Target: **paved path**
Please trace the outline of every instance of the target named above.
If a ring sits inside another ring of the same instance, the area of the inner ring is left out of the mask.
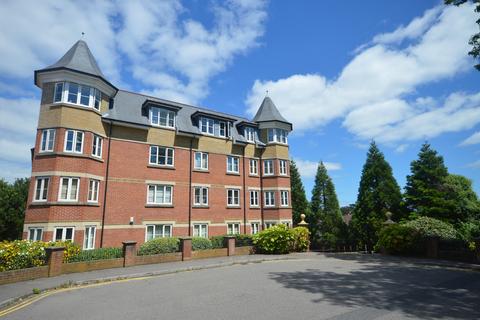
[[[6,319],[208,319],[429,319],[480,319],[480,272],[476,271],[421,265],[421,260],[404,260],[393,258],[362,255],[325,255],[310,253],[291,256],[296,259],[236,265],[159,276],[138,280],[133,280],[57,293],[38,301],[6,316]]]

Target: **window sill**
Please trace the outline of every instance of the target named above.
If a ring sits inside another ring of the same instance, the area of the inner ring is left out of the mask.
[[[208,209],[211,207],[208,205],[193,205],[192,208],[199,209]]]
[[[275,145],[284,146],[288,147],[288,143],[274,142],[269,142],[268,141],[267,146]]]
[[[207,169],[195,169],[195,168],[191,171],[195,172],[204,173],[209,173],[211,172]]]
[[[232,172],[226,172],[227,175],[240,176],[240,173]]]
[[[72,103],[68,102],[60,101],[62,102],[56,102],[49,104],[48,104],[44,106],[51,107],[65,107],[79,109],[92,112],[96,114],[101,115],[101,112],[90,106],[86,106]]]
[[[70,201],[53,201],[37,202],[39,201],[30,203],[30,206],[83,206],[100,207],[99,203],[86,202]]]
[[[250,206],[249,209],[253,210],[257,210],[261,209],[260,206]]]
[[[151,164],[147,165],[148,168],[163,169],[171,170],[175,170],[175,167],[174,166],[162,165],[158,165]]]
[[[172,127],[159,125],[151,123],[150,124],[152,128],[155,128],[162,129],[172,131],[176,131],[176,127]]]
[[[61,156],[69,157],[82,158],[94,160],[99,162],[104,163],[104,160],[97,157],[92,156],[79,153],[61,152],[42,152],[36,154],[35,159],[44,157]]]
[[[236,206],[228,206],[227,204],[226,208],[229,209],[241,209],[241,206],[240,205]]]
[[[258,178],[259,178],[259,175],[257,174],[249,174],[249,177]]]
[[[145,207],[148,208],[172,208],[175,207],[171,204],[146,204]]]

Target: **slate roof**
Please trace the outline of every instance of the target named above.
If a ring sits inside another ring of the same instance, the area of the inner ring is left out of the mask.
[[[208,109],[162,99],[146,95],[131,92],[123,90],[119,90],[113,99],[113,107],[102,117],[105,119],[146,126],[150,126],[150,122],[148,116],[148,111],[141,107],[148,101],[148,102],[178,109],[176,119],[176,127],[177,131],[185,133],[202,135],[198,127],[193,120],[196,114],[203,115],[207,115],[214,118],[217,117],[220,119],[229,119],[233,120],[233,125],[231,128],[232,137],[235,141],[246,143],[246,139],[238,129],[236,125],[250,123],[248,119]],[[265,145],[257,139],[256,143],[259,145]]]
[[[62,69],[66,69],[77,72],[90,75],[97,77],[101,79],[111,86],[116,89],[105,77],[98,65],[95,59],[86,42],[82,40],[79,40],[65,53],[63,57],[59,59],[56,63],[45,68],[35,71],[35,78],[37,73]]]
[[[253,117],[253,122],[257,122],[276,121],[282,122],[290,124],[280,113],[275,105],[271,99],[267,95],[264,99],[254,118]]]

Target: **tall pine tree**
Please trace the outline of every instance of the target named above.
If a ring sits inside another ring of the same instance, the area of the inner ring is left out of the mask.
[[[444,163],[443,157],[441,156],[426,142],[422,146],[418,155],[418,159],[411,162],[411,175],[407,176],[405,199],[407,207],[412,213],[412,217],[419,216],[427,216],[444,220],[448,220],[451,208],[451,202],[447,200],[448,195],[445,183],[448,176],[448,171]]]
[[[300,216],[302,213],[308,216],[309,214],[308,209],[308,202],[306,196],[304,187],[297,167],[295,162],[291,159],[290,168],[291,194],[292,208],[293,222],[296,226],[301,220]]]
[[[378,148],[375,142],[371,142],[366,161],[363,167],[356,204],[352,218],[352,223],[359,241],[363,245],[367,245],[368,249],[372,249],[378,238],[378,233],[386,220],[386,212],[389,211],[398,217],[402,199],[401,191],[393,175],[391,166],[385,159],[383,154]]]
[[[333,182],[329,176],[326,168],[322,161],[320,162],[316,172],[315,183],[312,193],[311,205],[310,207],[312,219],[309,220],[313,240],[314,244],[333,247],[338,240],[341,226],[343,222],[340,210],[340,208]]]

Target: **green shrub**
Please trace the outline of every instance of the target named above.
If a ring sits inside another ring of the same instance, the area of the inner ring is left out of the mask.
[[[0,271],[4,271],[20,269],[46,265],[46,253],[45,251],[46,243],[39,241],[16,240],[14,241],[4,241],[0,243]]]
[[[451,240],[459,238],[459,234],[451,224],[429,217],[423,216],[414,220],[404,223],[405,226],[410,228],[416,231],[422,239],[433,237],[436,237],[443,240]]]
[[[123,258],[123,252],[122,248],[97,248],[99,249],[87,250],[81,251],[78,255],[71,257],[67,262],[72,262],[89,261],[106,259]]]
[[[290,229],[289,230],[293,237],[292,251],[299,252],[304,252],[308,250],[310,246],[310,233],[307,227],[296,227],[296,228]]]
[[[420,236],[418,232],[413,229],[412,227],[401,224],[393,224],[382,229],[379,234],[379,239],[375,247],[375,251],[380,251],[382,248],[386,253],[393,254],[400,254],[413,253],[417,244],[418,244],[420,240]]]
[[[57,241],[55,242],[50,242],[46,243],[47,248],[48,247],[65,247],[64,252],[63,262],[68,262],[72,259],[77,256],[81,253],[81,249],[79,245],[70,241]]]
[[[179,251],[179,246],[180,242],[178,238],[170,237],[163,238],[157,238],[150,240],[146,242],[141,245],[138,254],[141,255],[150,255],[177,252]]]
[[[210,238],[211,244],[212,244],[212,248],[216,249],[217,248],[224,248],[225,246],[225,242],[224,238],[225,236],[221,235],[223,236],[214,236]]]
[[[470,221],[466,222],[462,222],[459,224],[457,229],[460,237],[463,241],[471,242],[476,238],[480,237],[480,221]]]
[[[289,253],[290,249],[291,249],[294,238],[288,227],[282,224],[279,224],[262,231],[259,233],[253,236],[253,242],[255,246],[257,252],[271,254],[282,254]]]
[[[194,251],[201,250],[212,249],[212,243],[208,238],[198,237],[193,237],[192,240],[192,250]]]

